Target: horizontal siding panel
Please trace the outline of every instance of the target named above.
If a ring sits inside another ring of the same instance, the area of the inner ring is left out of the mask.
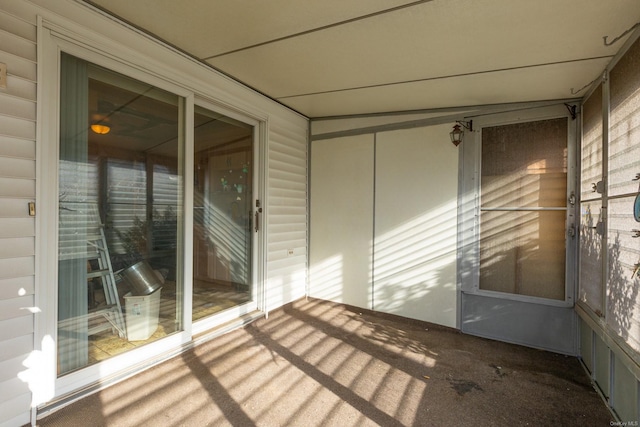
[[[29,3],[20,1],[10,0],[0,0],[0,7],[4,12],[9,14],[19,19],[32,23],[36,26],[37,20],[37,10]]]
[[[35,179],[22,179],[14,178],[0,177],[0,197],[16,197],[35,198]]]
[[[35,288],[34,284],[35,280],[34,276],[27,276],[25,277],[2,279],[0,281],[0,300],[17,298],[17,297],[34,294]]]
[[[275,160],[271,159],[269,163],[271,168],[275,169],[292,174],[297,175],[302,178],[306,177],[306,173],[307,169],[305,164],[297,164],[285,161]]]
[[[296,141],[292,140],[271,140],[270,145],[270,154],[269,152],[270,159],[277,155],[284,155],[288,156],[292,158],[298,159],[298,162],[306,164],[307,156],[307,152],[306,145],[300,144]]]
[[[36,102],[12,96],[3,92],[0,92],[0,115],[11,116],[32,121],[36,121]]]
[[[24,425],[30,423],[30,408],[32,399],[30,391],[24,394],[14,394],[10,399],[0,403],[0,414],[2,414],[0,420],[8,420],[6,425],[10,427]],[[25,370],[23,366],[21,370]]]
[[[16,373],[24,371],[26,369],[23,363],[26,356],[22,355],[4,361],[0,361],[0,383],[15,378]]]
[[[0,219],[5,218],[28,218],[28,203],[25,199],[15,198],[0,198]],[[0,238],[2,238],[2,231],[0,231]]]
[[[37,58],[37,51],[35,42],[11,33],[0,29],[0,50],[35,61]]]
[[[307,221],[307,217],[298,216],[298,217],[287,216],[283,218],[281,217],[274,218],[270,218],[268,228],[270,232],[274,226],[288,226],[288,225],[297,227],[302,226],[306,226]]]
[[[8,340],[3,341],[2,346],[0,346],[0,362],[6,360],[16,357],[21,356],[25,356],[29,354],[33,349],[33,335],[31,334],[21,336]]]
[[[29,392],[28,384],[17,377],[13,378],[0,382],[0,402],[5,402],[9,400],[15,396],[24,394]]]
[[[270,194],[270,201],[272,206],[291,206],[306,207],[306,203],[305,199],[294,198],[288,197],[275,197]]]
[[[23,257],[17,258],[0,259],[0,279],[9,278],[15,278],[34,275],[35,271],[34,264],[34,257]],[[0,308],[0,319],[2,319],[3,314]]]
[[[290,233],[294,232],[299,233],[306,233],[307,229],[304,222],[295,222],[297,223],[283,224],[270,224],[269,230],[271,234]],[[298,218],[302,220],[302,217]]]
[[[35,159],[36,155],[36,145],[34,139],[27,139],[15,138],[0,135],[0,156]]]
[[[21,316],[23,317],[11,318],[13,319],[0,320],[0,341],[9,340],[24,335],[33,334],[34,330],[34,323],[33,316]]]
[[[277,147],[281,150],[271,150],[269,157],[270,162],[273,161],[281,161],[285,163],[295,164],[303,167],[307,167],[306,151],[302,150],[283,150],[287,147]]]
[[[4,177],[18,178],[31,179],[35,179],[36,174],[35,167],[35,160],[16,158],[9,158],[0,156],[0,175]]]
[[[35,220],[32,216],[27,218],[0,218],[0,238],[22,237],[35,236]]]
[[[36,82],[24,79],[15,75],[11,74],[8,69],[7,80],[7,88],[5,92],[13,97],[18,98],[29,100],[35,102],[36,100],[36,93],[37,91]]]
[[[31,121],[8,116],[0,115],[0,134],[2,135],[11,137],[35,140],[36,125],[35,121]]]
[[[36,42],[37,38],[37,31],[36,26],[10,14],[0,11],[0,29],[13,34],[29,41]]]
[[[284,257],[290,257],[288,253],[288,249],[294,249],[294,256],[298,255],[302,255],[306,254],[305,245],[306,240],[304,235],[301,239],[278,242],[270,242],[268,246],[270,253],[274,254],[278,254],[282,255],[284,253]]]
[[[271,140],[280,140],[284,139],[290,141],[294,141],[296,142],[290,145],[301,145],[305,146],[308,138],[308,127],[304,127],[292,126],[292,122],[283,120],[276,123],[275,121],[271,122],[270,133]]]
[[[7,64],[7,70],[8,74],[28,81],[37,82],[37,67],[35,62],[15,55],[7,52],[0,51],[0,62]],[[11,87],[7,87],[4,91],[5,93],[12,94]]]
[[[20,237],[18,238],[8,238],[0,239],[0,258],[23,257],[35,255],[35,237]]]
[[[271,219],[275,216],[285,216],[289,217],[294,220],[297,218],[305,218],[307,214],[306,206],[302,205],[279,205],[272,205],[269,209],[269,215]]]
[[[20,297],[7,300],[0,300],[0,320],[5,320],[23,317],[33,317],[31,311],[34,305],[33,300],[35,299],[30,295],[28,296]]]
[[[306,181],[306,177],[301,176],[297,175],[288,174],[288,178],[286,172],[274,171],[269,178],[269,187],[276,189],[293,189],[301,191],[306,191],[307,187]]]
[[[306,200],[306,193],[307,195],[306,187],[299,186],[299,188],[289,189],[291,188],[271,188],[269,192],[270,197],[280,198],[285,199],[302,200]]]

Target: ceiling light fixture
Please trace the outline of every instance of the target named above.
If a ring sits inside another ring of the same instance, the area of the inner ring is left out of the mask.
[[[113,106],[110,102],[103,100],[97,100],[97,112],[94,114],[92,114],[92,122],[90,126],[91,129],[94,133],[102,135],[109,133],[111,129],[110,124],[110,116],[114,110]]]
[[[91,129],[94,133],[103,135],[109,133],[111,129],[108,125],[102,122],[99,122],[91,124]]]

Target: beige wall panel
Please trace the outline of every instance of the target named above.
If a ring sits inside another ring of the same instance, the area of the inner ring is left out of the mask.
[[[14,158],[0,157],[0,175],[4,177],[31,179],[35,179],[35,160],[27,159],[18,159]]]
[[[34,277],[32,276],[4,279],[0,280],[0,299],[11,299],[26,295],[30,295],[34,294]]]
[[[0,239],[0,258],[7,258],[31,256],[34,255],[35,247],[35,237],[20,237],[16,238]]]
[[[19,258],[0,259],[0,279],[9,278],[13,278],[34,275],[34,266],[35,262],[34,257],[21,257]],[[4,314],[2,308],[2,304],[6,301],[0,301],[0,319],[2,319]],[[30,305],[24,305],[21,307],[27,307]]]
[[[17,119],[13,117],[5,116],[0,116],[0,134],[10,137],[29,139],[35,139],[36,125],[35,121]]]
[[[2,218],[26,218],[28,215],[28,201],[24,199],[16,198],[0,198],[0,221],[2,221]],[[0,237],[2,233],[0,230]]]
[[[30,310],[34,306],[33,301],[33,296],[30,295],[26,296],[4,300],[0,300],[0,320],[4,320],[8,319],[17,318],[24,316],[31,316],[32,314]]]
[[[28,197],[30,198],[35,197],[35,181],[32,179],[26,179],[6,178],[2,177],[0,180],[0,197]]]
[[[35,82],[37,78],[37,67],[35,62],[6,52],[0,51],[0,62],[7,64],[9,75],[29,81]],[[8,87],[4,93],[10,93],[11,87]]]
[[[0,340],[4,341],[7,340],[24,335],[33,333],[34,329],[34,321],[32,316],[21,316],[23,317],[12,318],[4,320],[0,320]]]
[[[0,347],[0,361],[10,359],[17,356],[28,354],[32,350],[33,344],[33,338],[32,334],[28,334],[22,336],[11,339],[3,342],[3,346]]]
[[[0,30],[0,51],[3,51],[35,61],[37,59],[36,50],[36,44],[35,42],[10,33],[10,32]]]
[[[35,236],[35,222],[33,218],[0,218],[0,238],[22,237],[27,236]]]
[[[427,321],[452,327],[456,327],[456,265],[458,149],[449,142],[450,124],[377,134],[376,155],[376,180],[374,278],[374,306],[376,310]]]
[[[14,138],[7,136],[0,135],[0,155],[10,157],[20,157],[32,159],[35,159],[36,151],[35,147],[36,147],[35,141],[31,139],[24,139]]]
[[[312,142],[311,159],[310,284],[310,296],[371,309],[371,270],[373,230],[373,184],[374,162],[374,135],[360,136]]]
[[[36,117],[36,103],[32,101],[4,95],[4,93],[0,92],[0,115],[10,116],[35,121]]]
[[[8,420],[6,426],[16,426],[25,425],[30,423],[29,412],[22,411],[24,407],[30,407],[31,401],[31,393],[27,392],[23,394],[18,394],[18,390],[11,394],[9,399],[5,400],[0,403],[0,412],[3,416],[3,420]],[[0,370],[4,369],[0,364]],[[24,371],[23,365],[21,370]]]
[[[0,29],[12,34],[23,39],[35,42],[37,38],[36,26],[20,18],[2,11],[0,11],[0,15],[3,19],[0,19]]]

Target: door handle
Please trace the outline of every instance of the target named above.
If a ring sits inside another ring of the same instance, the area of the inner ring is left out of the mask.
[[[259,214],[262,213],[262,209],[260,206],[255,212],[255,232],[258,232],[259,230]]]
[[[639,238],[640,236],[640,230],[637,229],[633,229],[632,232],[632,238]]]

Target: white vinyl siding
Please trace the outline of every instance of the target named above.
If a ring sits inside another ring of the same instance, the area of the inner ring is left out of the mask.
[[[305,122],[298,123],[273,120],[270,124],[268,151],[268,173],[267,240],[267,288],[265,306],[266,310],[271,310],[300,297],[304,296],[306,285],[307,245],[307,131]]]
[[[18,377],[18,373],[25,371],[24,361],[34,348],[34,319],[30,308],[34,306],[35,238],[35,219],[28,216],[28,202],[35,201],[36,153],[36,25],[0,7],[0,62],[7,64],[7,88],[0,90],[0,425],[21,425],[30,422],[31,394],[27,384]]]
[[[43,101],[46,105],[51,75],[41,74],[42,81],[38,82],[38,48],[36,41],[39,15],[44,21],[81,26],[95,32],[94,37],[82,38],[81,43],[92,44],[106,42],[107,46],[98,46],[127,61],[145,61],[145,66],[169,80],[184,85],[185,90],[216,100],[228,107],[265,123],[265,155],[266,160],[263,222],[266,226],[264,250],[264,310],[271,310],[303,296],[306,289],[307,245],[307,152],[308,120],[235,82],[185,58],[153,41],[91,11],[79,2],[0,0],[0,62],[8,65],[7,89],[0,89],[0,427],[29,424],[31,420],[32,393],[23,379],[29,370],[24,364],[28,356],[41,349],[41,340],[47,333],[44,319],[56,319],[46,301],[56,281],[47,276],[45,266],[51,263],[46,242],[52,236],[48,219],[53,212],[45,206],[50,193],[44,192],[45,184],[56,177],[46,176],[36,183],[36,173],[53,172],[48,163],[49,154],[55,156],[54,138],[49,127],[43,127],[38,154],[43,163],[36,165],[36,117],[39,82]],[[37,200],[36,217],[29,216],[28,203]],[[36,218],[44,233],[36,237]],[[38,325],[39,336],[34,341],[34,325]],[[41,264],[37,265],[35,259],[36,247]],[[34,307],[38,301],[45,306]],[[42,198],[36,200],[37,190]],[[172,188],[162,188],[170,193]]]

